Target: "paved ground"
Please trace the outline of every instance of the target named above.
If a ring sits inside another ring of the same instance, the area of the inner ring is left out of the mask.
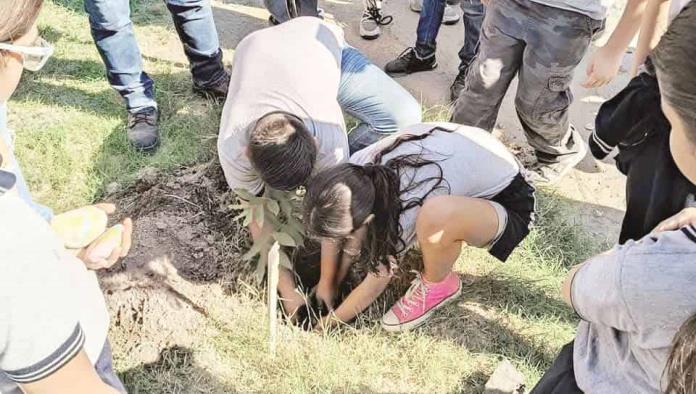
[[[625,179],[615,168],[611,159],[600,163],[589,156],[555,189],[577,209],[576,220],[598,239],[612,241],[616,239],[625,206],[624,193]],[[362,51],[377,65],[382,66],[414,43],[418,14],[410,11],[406,0],[386,0],[383,7],[385,14],[394,16],[394,22],[383,29],[382,37],[368,42],[358,36],[358,25],[362,8],[362,1],[327,0],[320,2],[328,17],[344,27],[348,42]],[[448,105],[448,88],[456,73],[459,59],[456,54],[463,42],[463,26],[461,22],[452,26],[442,26],[438,40],[438,58],[439,66],[435,71],[416,74],[399,78],[398,82],[404,86],[427,107]],[[233,56],[235,47],[245,35],[255,30],[266,27],[268,14],[261,4],[261,0],[224,0],[213,4],[218,31],[228,62]],[[584,77],[585,62],[577,69],[572,88],[576,99],[571,109],[571,120],[586,138],[591,132],[594,117],[601,102],[614,94],[627,83],[628,77],[624,72],[610,85],[599,89],[585,89],[579,86]],[[526,146],[519,122],[516,118],[513,102],[516,84],[514,81],[504,102],[498,119],[499,135],[506,143],[516,146]],[[152,56],[185,64],[180,45],[175,37],[150,51]],[[621,10],[614,9],[608,24],[607,33]],[[606,39],[606,35],[598,43]]]

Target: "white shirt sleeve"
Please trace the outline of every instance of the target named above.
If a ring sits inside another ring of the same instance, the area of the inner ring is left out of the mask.
[[[29,383],[42,379],[58,370],[69,361],[82,349],[85,338],[79,320],[80,310],[71,294],[69,273],[60,262],[60,256],[52,244],[42,242],[42,238],[35,237],[37,225],[45,224],[29,207],[18,199],[11,201],[9,196],[0,196],[0,216],[4,218],[0,223],[0,315],[0,369],[11,379],[18,383]],[[28,220],[14,220],[24,218]]]

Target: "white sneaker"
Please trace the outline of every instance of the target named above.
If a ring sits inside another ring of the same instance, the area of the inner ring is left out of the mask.
[[[423,0],[409,0],[409,7],[413,12],[420,13],[422,9],[423,4]]]
[[[442,24],[448,25],[452,25],[457,23],[460,19],[460,15],[457,9],[457,6],[446,4],[442,21]]]
[[[381,8],[377,6],[376,1],[366,0],[366,7],[364,11],[360,22],[359,31],[361,38],[369,40],[376,39],[381,33],[380,26],[390,24],[394,18],[391,16],[383,16],[381,12]]]

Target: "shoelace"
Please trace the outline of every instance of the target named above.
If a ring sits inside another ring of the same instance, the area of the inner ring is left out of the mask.
[[[396,306],[402,313],[406,314],[410,312],[414,306],[417,306],[419,300],[423,308],[425,308],[425,303],[428,289],[422,278],[420,273],[415,271],[411,271],[416,273],[416,278],[411,283],[410,287],[404,296],[397,302]]]
[[[147,111],[139,112],[133,114],[130,123],[131,127],[140,123],[145,123],[151,126],[156,125],[156,120],[154,120],[153,112]]]
[[[415,49],[412,47],[407,47],[402,53],[397,56],[398,59],[403,59],[407,61],[408,62],[410,62],[411,58],[415,55]]]
[[[378,8],[375,1],[368,1],[368,5],[364,15],[368,19],[373,20],[378,25],[382,25],[382,26],[390,24],[393,20],[393,16],[383,16],[381,13],[381,8]]]

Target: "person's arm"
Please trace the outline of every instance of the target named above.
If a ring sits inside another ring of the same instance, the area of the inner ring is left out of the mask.
[[[617,74],[620,67],[623,56],[628,46],[640,27],[647,0],[628,0],[620,20],[618,24],[605,45],[601,47],[592,55],[586,71],[587,77],[582,86],[586,88],[595,88],[600,87],[610,82]]]
[[[562,295],[565,302],[569,304],[582,319],[591,323],[607,326],[624,331],[631,331],[635,329],[635,324],[627,308],[623,293],[622,278],[623,263],[626,251],[625,247],[618,246],[608,251],[596,256],[581,264],[572,268],[563,286]]]
[[[368,273],[365,278],[332,313],[322,318],[317,324],[315,328],[320,330],[328,328],[340,322],[347,322],[351,320],[368,307],[379,297],[389,284],[391,277],[389,270],[385,267],[381,266],[378,274],[372,273]]]
[[[641,23],[640,32],[631,70],[631,77],[636,76],[640,67],[645,61],[650,52],[654,49],[667,28],[670,0],[649,0]]]
[[[336,279],[336,274],[338,270],[339,258],[340,252],[339,248],[340,242],[326,240],[321,242],[320,278],[316,290],[316,297],[323,302],[329,309],[333,309],[336,289],[339,283]]]
[[[118,394],[118,391],[104,383],[97,374],[85,352],[82,349],[78,354],[58,370],[43,378],[32,383],[20,384],[23,391],[27,394],[49,394],[60,393],[83,394]]]

